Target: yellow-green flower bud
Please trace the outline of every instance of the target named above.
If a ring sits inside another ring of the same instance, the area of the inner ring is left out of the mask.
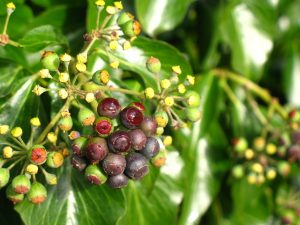
[[[16,138],[21,137],[23,133],[23,131],[21,127],[16,127],[12,129],[11,132],[12,136]]]
[[[31,117],[30,122],[32,126],[37,127],[41,126],[41,123],[38,117],[33,117],[35,118],[32,118]]]

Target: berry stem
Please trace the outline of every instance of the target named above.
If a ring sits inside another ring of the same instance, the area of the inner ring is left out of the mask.
[[[15,166],[21,161],[25,159],[27,156],[27,155],[23,156],[22,156],[13,163],[8,167],[6,168],[9,170],[10,170]]]
[[[99,28],[99,26],[100,16],[103,9],[103,7],[97,7],[97,13],[96,26],[96,30],[100,29]]]
[[[244,86],[249,90],[256,94],[258,96],[268,104],[274,104],[274,108],[283,119],[287,119],[287,113],[284,108],[280,105],[278,101],[274,101],[275,98],[269,94],[268,90],[267,90],[261,87],[255,83],[248,79],[240,75],[224,69],[217,68],[212,70],[212,71],[215,76],[222,77],[229,79],[239,84]]]
[[[5,20],[4,26],[3,29],[2,34],[6,35],[7,34],[7,30],[10,17],[11,14],[7,14]]]
[[[257,103],[251,94],[249,94],[251,93],[247,94],[247,99],[249,103],[252,108],[254,113],[258,119],[264,127],[267,127],[268,123],[268,120],[263,114],[259,108],[259,107]]]
[[[36,140],[35,143],[38,144],[42,142],[44,141],[42,140],[44,140],[46,136],[53,127],[59,120],[61,117],[61,112],[62,112],[67,109],[69,108],[70,104],[73,99],[74,98],[68,98],[64,105],[63,106],[59,111],[53,118],[47,126]]]
[[[224,90],[228,97],[232,102],[238,109],[242,109],[244,108],[243,105],[237,97],[233,91],[228,84],[226,79],[222,79],[221,82],[222,80],[222,85]]]
[[[22,148],[22,150],[27,150],[27,146],[23,144],[21,143],[23,142],[21,142],[16,138],[12,136],[11,137],[11,138],[16,144]]]

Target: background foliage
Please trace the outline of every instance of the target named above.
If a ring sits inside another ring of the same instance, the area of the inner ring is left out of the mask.
[[[155,82],[143,64],[146,57],[155,56],[161,60],[165,71],[172,65],[180,64],[185,74],[194,72],[197,76],[197,84],[195,89],[201,93],[203,117],[201,122],[197,123],[192,127],[178,132],[168,131],[174,134],[174,146],[169,149],[168,164],[160,170],[152,168],[151,173],[141,182],[131,183],[124,191],[115,191],[104,186],[98,187],[91,186],[68,164],[61,169],[59,183],[56,187],[49,187],[48,201],[37,207],[25,201],[15,207],[6,201],[3,189],[0,196],[0,224],[52,225],[57,224],[108,224],[129,225],[177,224],[181,225],[200,224],[225,224],[247,225],[279,223],[276,218],[274,208],[275,192],[258,186],[249,186],[244,180],[232,182],[229,171],[232,165],[228,148],[231,138],[237,135],[253,136],[257,134],[259,124],[249,111],[240,110],[224,99],[224,91],[219,79],[211,75],[210,70],[216,67],[223,67],[237,72],[271,90],[282,102],[299,106],[300,61],[299,50],[300,19],[298,11],[300,7],[300,0],[268,0],[264,1],[246,0],[223,1],[219,0],[137,0],[124,2],[125,6],[141,21],[144,36],[136,40],[130,54],[135,54],[135,58],[124,55],[117,55],[121,62],[121,68],[129,72],[128,78],[118,81],[120,85],[139,88],[140,78],[143,84],[150,85]],[[17,8],[12,17],[8,32],[13,40],[18,40],[26,47],[22,49],[10,46],[0,47],[0,123],[22,126],[28,130],[30,118],[39,114],[44,121],[48,120],[61,104],[54,94],[40,100],[31,93],[35,81],[31,75],[39,68],[40,51],[45,48],[63,51],[69,48],[76,54],[82,46],[82,35],[93,27],[95,18],[94,1],[73,0],[33,0],[29,1],[15,0]],[[107,60],[106,52],[98,52],[95,56],[94,64],[100,59]],[[6,10],[2,0],[0,7],[0,22],[4,21]],[[286,185],[283,181],[277,181],[278,190]]]

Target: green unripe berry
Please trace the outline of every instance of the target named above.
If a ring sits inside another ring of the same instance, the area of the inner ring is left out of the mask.
[[[291,171],[291,167],[289,163],[285,161],[281,161],[277,163],[277,169],[280,175],[281,174],[282,176],[286,176],[285,177],[289,175]]]
[[[129,37],[133,37],[139,35],[141,31],[141,27],[138,21],[132,20],[130,20],[125,23],[121,25],[120,26],[125,36]]]
[[[165,149],[161,149],[158,154],[151,159],[151,161],[152,165],[158,168],[163,166],[164,165],[165,165],[167,158],[167,151]]]
[[[8,169],[6,168],[0,168],[0,188],[1,188],[7,185],[8,182],[10,177],[10,173]]]
[[[107,178],[107,177],[100,169],[97,165],[90,165],[86,168],[85,173],[85,175],[89,182],[96,185],[100,185],[106,182]]]
[[[19,194],[15,192],[12,186],[13,185],[9,185],[6,190],[6,194],[7,198],[15,204],[19,203],[19,202],[23,201],[24,197],[24,194]]]
[[[242,165],[238,165],[234,166],[232,170],[232,174],[234,178],[239,179],[243,177],[244,175],[244,169]]]
[[[49,70],[52,71],[56,71],[58,69],[60,62],[59,56],[55,53],[50,51],[45,51],[42,56],[41,62],[44,68]]]
[[[117,20],[117,23],[119,26],[133,19],[132,15],[126,12],[122,12],[119,16]]]
[[[146,64],[147,69],[152,73],[159,73],[161,69],[161,64],[160,60],[156,58],[151,56],[147,61]]]
[[[195,122],[199,120],[200,120],[201,116],[201,113],[198,108],[194,108],[194,107],[192,108],[188,108],[185,110],[188,121],[189,119],[191,122]]]
[[[59,120],[58,125],[60,129],[64,132],[68,131],[72,129],[73,123],[71,116],[66,116],[68,117],[64,117]]]
[[[63,155],[59,152],[50,152],[47,157],[47,162],[46,162],[49,167],[54,168],[58,168],[63,164],[64,160],[64,159]]]
[[[31,186],[30,180],[28,179],[26,175],[19,175],[15,177],[12,181],[12,187],[15,192],[19,194],[24,194],[28,192],[30,190]]]
[[[233,140],[233,147],[234,151],[239,152],[237,153],[241,153],[245,152],[248,147],[248,143],[246,139],[242,137],[238,138],[237,138]]]
[[[189,90],[185,92],[184,96],[187,100],[187,105],[191,107],[196,107],[200,106],[200,96],[197,92],[190,90]]]
[[[40,183],[38,182],[34,182],[27,196],[30,202],[34,203],[35,204],[39,204],[45,201],[47,197],[47,191],[45,187]]]
[[[95,118],[95,114],[90,109],[86,108],[81,108],[79,111],[78,115],[78,119],[80,123],[84,126],[89,126],[93,125],[94,122],[96,117]]]

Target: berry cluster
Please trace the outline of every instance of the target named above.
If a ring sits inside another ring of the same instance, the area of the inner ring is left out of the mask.
[[[261,184],[265,182],[265,180],[274,180],[278,174],[286,178],[292,171],[293,165],[298,165],[300,161],[300,128],[299,130],[300,115],[296,110],[292,110],[289,114],[289,116],[284,126],[279,129],[274,129],[266,135],[254,138],[251,146],[248,146],[248,141],[243,137],[238,138],[233,140],[233,149],[238,160],[238,165],[234,166],[233,170],[232,170],[234,177],[239,178],[243,177],[246,171],[247,175],[247,179],[250,184]]]
[[[85,126],[93,126],[94,130],[94,134],[88,137],[79,137],[74,140],[72,146],[73,154],[71,160],[73,167],[80,171],[84,171],[86,178],[93,184],[100,185],[106,182],[113,188],[121,188],[126,186],[128,182],[128,178],[135,180],[141,179],[149,172],[148,160],[151,160],[155,166],[160,166],[164,164],[165,158],[165,151],[160,149],[160,145],[157,137],[154,137],[157,129],[157,124],[154,118],[150,117],[144,116],[145,108],[141,103],[135,102],[122,109],[120,104],[117,99],[109,97],[99,102],[97,107],[98,119],[92,111],[86,108],[80,109],[78,116],[81,123]]]
[[[0,158],[0,188],[2,188],[8,184],[9,184],[6,190],[6,194],[9,200],[10,200],[15,204],[23,201],[26,194],[29,201],[35,204],[39,204],[46,200],[47,195],[47,191],[43,184],[37,181],[36,175],[41,171],[47,184],[52,185],[57,185],[57,178],[55,174],[50,173],[45,169],[55,169],[61,167],[66,156],[68,156],[68,150],[63,146],[55,146],[53,142],[56,142],[57,137],[54,132],[49,132],[46,139],[41,144],[37,145],[35,135],[38,128],[41,124],[39,119],[36,117],[31,119],[32,134],[27,143],[22,139],[23,131],[21,127],[15,127],[10,129],[8,125],[0,125],[0,135],[3,135],[7,139],[7,144],[2,147],[2,155]],[[11,179],[11,174],[16,174],[11,172],[18,164],[22,164],[22,170],[15,177]]]

